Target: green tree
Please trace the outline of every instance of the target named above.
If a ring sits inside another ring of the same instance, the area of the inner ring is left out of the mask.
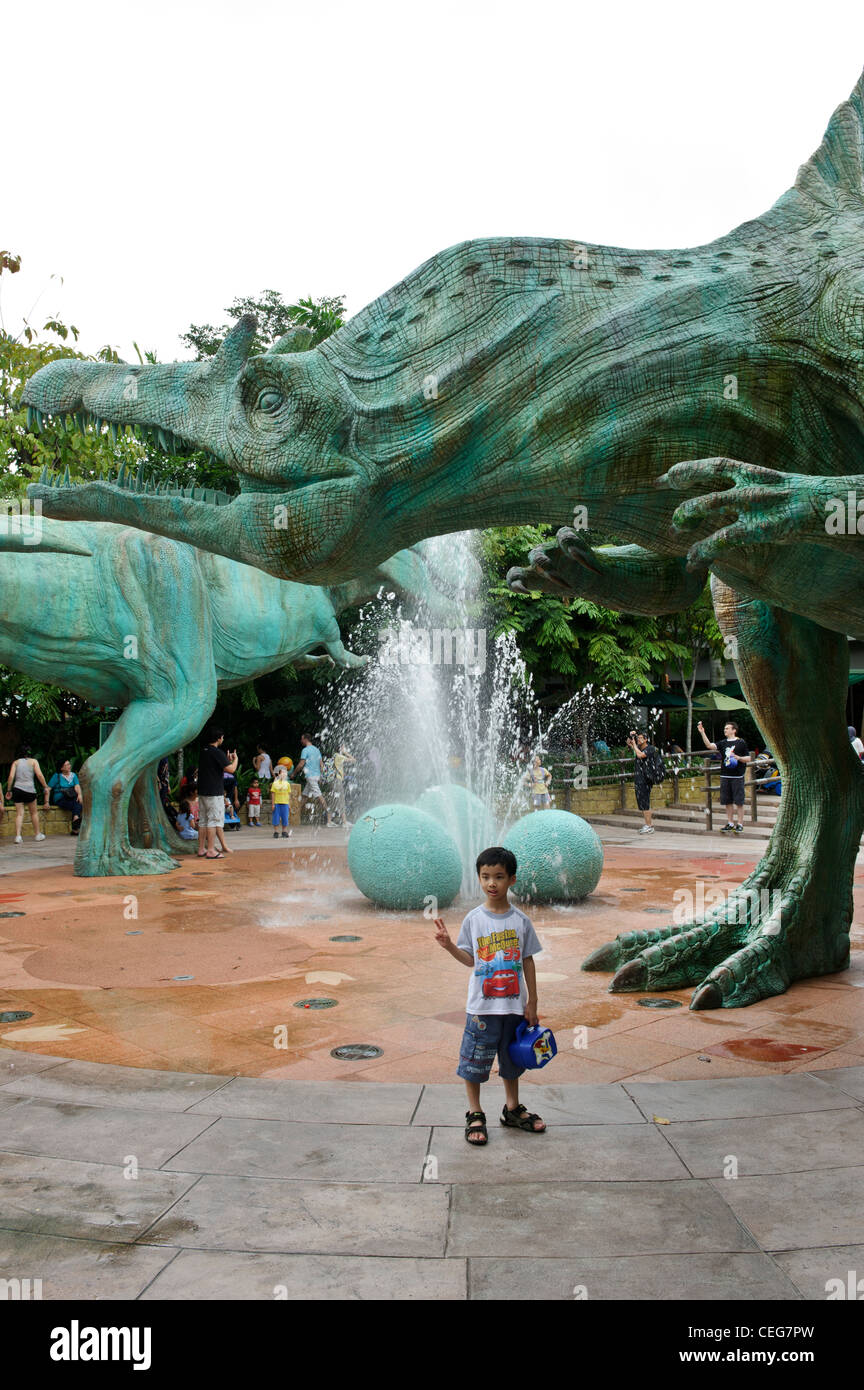
[[[664,615],[658,620],[661,631],[668,644],[687,704],[685,753],[689,754],[692,750],[693,697],[699,662],[706,657],[723,655],[724,641],[717,624],[710,593],[710,585],[707,581],[697,601],[681,612]]]
[[[293,304],[287,304],[277,290],[265,290],[256,298],[238,296],[224,312],[235,322],[245,314],[252,314],[258,319],[258,328],[252,352],[264,353],[278,341],[299,329],[306,330],[292,346],[295,350],[315,346],[339,328],[344,320],[344,296],[311,298],[302,298]],[[180,335],[180,341],[195,353],[198,360],[215,355],[232,325],[192,324],[186,332]]]
[[[583,598],[559,598],[539,591],[527,596],[512,593],[502,579],[512,565],[524,565],[529,550],[555,539],[552,526],[521,526],[510,528],[493,528],[483,534],[482,551],[491,582],[489,593],[497,631],[513,630],[517,635],[520,651],[539,693],[552,682],[558,685],[561,703],[589,683],[604,691],[621,690],[637,693],[653,688],[652,671],[680,654],[675,642],[661,632],[656,618],[611,611]],[[593,537],[595,545],[609,543],[609,538]]]

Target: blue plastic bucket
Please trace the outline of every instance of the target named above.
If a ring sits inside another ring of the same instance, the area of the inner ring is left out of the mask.
[[[514,1040],[509,1044],[508,1051],[512,1062],[518,1067],[528,1069],[537,1069],[547,1065],[557,1053],[557,1045],[552,1030],[538,1026],[530,1026],[524,1021],[518,1025]]]

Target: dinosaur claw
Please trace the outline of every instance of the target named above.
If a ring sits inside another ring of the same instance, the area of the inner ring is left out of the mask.
[[[722,1008],[723,1004],[721,992],[715,980],[707,980],[694,993],[689,1007],[691,1011],[697,1011]]]
[[[617,941],[612,941],[604,944],[591,953],[583,962],[581,967],[582,971],[606,971],[611,972],[616,970],[619,963],[620,954]]]
[[[512,567],[507,571],[506,580],[508,588],[513,592],[528,594],[530,592],[523,582],[523,577],[526,572],[524,568],[516,567]]]
[[[647,988],[647,969],[643,961],[637,958],[623,965],[615,974],[609,988],[609,992],[626,992],[641,991]]]

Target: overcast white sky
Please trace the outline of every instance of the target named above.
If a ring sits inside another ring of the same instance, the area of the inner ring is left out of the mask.
[[[34,324],[55,312],[79,326],[87,352],[109,341],[131,360],[133,339],[165,358],[184,356],[177,337],[192,321],[219,322],[233,297],[274,287],[288,297],[344,293],[353,313],[436,251],[465,238],[495,234],[562,237],[630,247],[685,247],[707,241],[765,209],[789,186],[864,66],[864,3],[823,0],[817,5],[775,0],[574,0],[424,0],[148,1],[35,0],[6,12],[0,69],[7,153],[0,207],[0,245],[23,256],[19,276],[3,276],[2,306],[6,329],[14,332],[40,292]]]

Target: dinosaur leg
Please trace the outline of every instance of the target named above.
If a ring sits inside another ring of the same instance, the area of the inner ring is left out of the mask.
[[[75,858],[75,875],[91,877],[164,873],[178,866],[159,842],[149,847],[132,845],[129,834],[130,804],[134,787],[144,771],[153,761],[153,750],[184,743],[197,734],[211,711],[215,694],[204,685],[196,692],[181,684],[170,701],[138,700],[126,707],[108,741],[83,766],[80,777],[86,810]]]
[[[864,772],[846,737],[844,709],[848,678],[847,639],[757,600],[745,600],[717,579],[711,583],[719,624],[725,635],[737,638],[739,658],[736,663],[741,685],[783,773],[783,795],[777,820],[765,857],[722,905],[697,922],[623,935],[594,952],[582,965],[585,970],[616,970],[610,991],[652,991],[698,985],[690,1006],[694,1009],[741,1006],[784,992],[792,981],[848,967],[854,865],[864,827]]]
[[[557,532],[555,542],[531,550],[528,567],[514,567],[507,574],[507,585],[516,592],[542,591],[560,597],[578,596],[620,611],[652,615],[682,610],[695,601],[701,592],[707,575],[707,565],[688,570],[686,558],[661,556],[635,545],[591,549],[581,533],[565,526]]]
[[[139,777],[135,785],[130,802],[129,825],[130,840],[133,845],[147,849],[160,849],[169,855],[188,854],[195,851],[195,842],[183,840],[174,830],[164,811],[158,792],[157,781],[158,760],[154,760]]]

